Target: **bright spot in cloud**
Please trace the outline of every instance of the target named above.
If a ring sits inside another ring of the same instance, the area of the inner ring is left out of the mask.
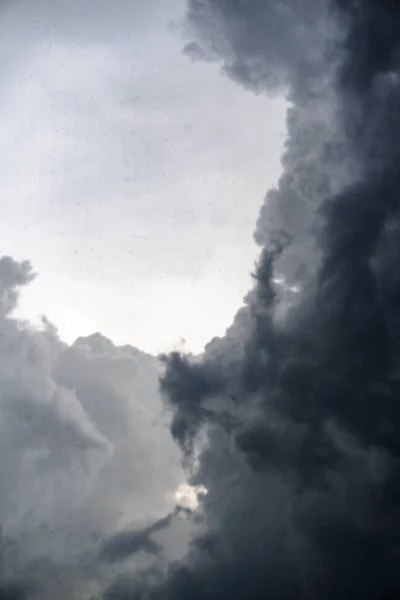
[[[177,489],[174,495],[176,502],[180,507],[189,509],[194,510],[198,507],[199,503],[199,497],[207,495],[208,491],[204,486],[192,486],[187,483],[182,483]]]

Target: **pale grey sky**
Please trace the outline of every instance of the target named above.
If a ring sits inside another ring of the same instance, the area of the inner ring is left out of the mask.
[[[219,73],[218,65],[191,62],[182,52],[184,42],[179,25],[185,7],[182,1],[74,0],[27,0],[5,4],[0,22],[0,44],[2,87],[0,102],[0,126],[2,134],[0,149],[0,253],[31,260],[40,277],[23,292],[19,314],[32,319],[43,313],[59,328],[60,336],[68,342],[98,330],[118,344],[128,343],[153,353],[170,349],[183,337],[188,349],[198,353],[209,339],[224,332],[249,287],[249,274],[257,254],[251,235],[263,195],[277,180],[285,130],[283,100],[254,96]]]

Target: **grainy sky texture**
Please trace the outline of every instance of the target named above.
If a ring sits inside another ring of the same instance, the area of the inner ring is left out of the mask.
[[[0,153],[1,251],[20,259],[30,258],[40,276],[21,298],[21,314],[34,318],[43,313],[56,323],[63,338],[69,341],[98,330],[119,343],[130,343],[153,353],[173,348],[183,337],[189,350],[199,352],[213,335],[224,333],[250,284],[249,275],[257,253],[252,235],[262,193],[277,181],[285,132],[284,103],[280,98],[268,100],[246,92],[221,75],[218,65],[192,62],[181,52],[185,42],[181,25],[185,7],[184,1],[139,0],[12,0],[1,8],[0,43],[2,90],[0,105],[1,148]]]

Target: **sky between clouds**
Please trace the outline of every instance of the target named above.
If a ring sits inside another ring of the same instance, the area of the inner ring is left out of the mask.
[[[199,352],[208,341],[228,328],[249,287],[250,272],[258,251],[251,237],[263,193],[278,180],[280,156],[285,133],[283,100],[259,98],[242,90],[219,73],[217,65],[191,62],[182,52],[185,41],[179,26],[185,7],[183,2],[74,1],[38,0],[0,2],[0,125],[2,133],[0,148],[0,481],[0,596],[8,583],[33,577],[44,584],[40,598],[89,598],[125,570],[98,564],[98,545],[123,527],[134,531],[155,519],[169,519],[175,504],[190,506],[197,500],[194,490],[183,487],[189,475],[182,470],[180,455],[169,432],[170,416],[160,402],[158,377],[161,369],[155,358],[135,348],[154,354],[171,348],[186,337],[188,350]],[[168,561],[185,553],[192,525],[174,517],[169,528],[159,533]],[[150,560],[144,551],[126,563],[129,572]],[[30,268],[27,258],[40,277],[32,279]],[[49,320],[32,327],[44,313]]]
[[[153,353],[173,348],[183,338],[188,349],[198,353],[211,337],[224,333],[249,286],[249,275],[258,251],[251,237],[263,193],[276,182],[285,130],[283,100],[254,96],[221,75],[216,64],[193,63],[181,52],[185,41],[179,24],[184,12],[184,2],[77,1],[31,0],[4,4],[0,26],[1,75],[3,82],[0,109],[2,140],[0,153],[1,252],[19,259],[29,258],[40,276],[22,295],[19,314],[32,319],[43,313],[56,323],[62,338],[69,342],[98,330],[118,343],[129,343]]]

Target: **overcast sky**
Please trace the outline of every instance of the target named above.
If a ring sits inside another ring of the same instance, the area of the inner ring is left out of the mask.
[[[185,41],[179,24],[185,8],[182,1],[95,0],[22,0],[5,4],[0,22],[0,45],[2,88],[0,99],[0,127],[3,135],[0,150],[0,253],[31,260],[39,276],[23,293],[19,313],[32,319],[43,313],[58,326],[61,337],[69,342],[98,330],[117,343],[128,343],[153,353],[172,348],[183,338],[188,349],[198,353],[209,339],[225,331],[249,286],[249,276],[257,251],[251,235],[264,191],[276,183],[284,135],[284,102],[253,95],[220,74],[218,65],[194,62],[181,53]]]
[[[399,597],[399,365],[399,215],[400,179],[394,175],[400,154],[400,43],[400,2],[317,0],[0,0],[0,596],[2,600],[124,600],[135,597],[155,600],[242,599],[247,597],[337,599]],[[161,363],[154,354],[183,346],[197,356],[174,352]],[[252,284],[249,279],[258,252],[252,235],[264,249]],[[246,293],[252,306],[238,310]],[[288,247],[272,246],[288,236]],[[286,112],[283,91],[292,104]],[[192,31],[185,38],[180,22]]]

